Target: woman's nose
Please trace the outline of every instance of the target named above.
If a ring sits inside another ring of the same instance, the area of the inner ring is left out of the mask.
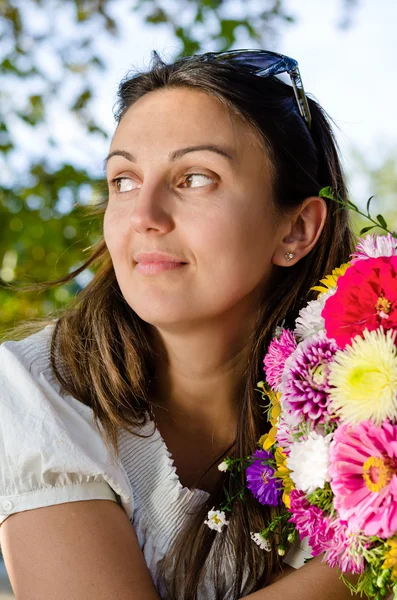
[[[139,233],[145,233],[151,230],[157,231],[160,233],[167,233],[173,229],[174,225],[172,214],[171,198],[168,192],[161,186],[151,186],[143,184],[140,188],[129,216],[132,227]]]

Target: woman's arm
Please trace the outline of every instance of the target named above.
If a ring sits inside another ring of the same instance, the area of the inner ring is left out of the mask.
[[[85,500],[54,505],[13,514],[6,519],[0,528],[0,542],[9,578],[17,600],[73,600],[77,599],[92,600],[160,600],[147,567],[134,530],[126,514],[117,503],[109,500]]]
[[[340,571],[337,569],[331,569],[327,564],[322,562],[322,557],[318,556],[297,570],[288,567],[286,574],[282,576],[274,583],[262,590],[256,592],[244,597],[250,600],[335,600],[350,600],[355,597],[360,597],[352,594],[340,578]],[[349,575],[349,580],[354,584],[358,577]]]

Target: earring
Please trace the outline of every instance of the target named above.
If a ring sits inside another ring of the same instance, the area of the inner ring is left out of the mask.
[[[294,256],[294,254],[290,252],[286,252],[284,256],[285,256],[285,259],[289,262]]]

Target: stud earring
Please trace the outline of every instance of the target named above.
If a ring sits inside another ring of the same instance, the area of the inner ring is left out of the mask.
[[[290,252],[286,252],[284,256],[285,256],[285,259],[289,262],[294,256],[294,254]]]

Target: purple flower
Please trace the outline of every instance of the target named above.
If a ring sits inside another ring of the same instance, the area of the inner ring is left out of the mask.
[[[264,359],[264,369],[266,373],[266,382],[276,391],[281,382],[283,370],[287,359],[295,349],[297,344],[293,332],[287,329],[283,329],[281,336],[278,338],[273,339],[269,346],[268,351]]]
[[[247,486],[252,493],[258,500],[262,504],[276,506],[281,503],[282,487],[280,480],[274,477],[275,469],[267,464],[262,464],[266,461],[274,459],[272,452],[264,450],[257,450],[251,457],[254,461],[246,470]]]
[[[330,388],[329,383],[329,369],[328,365],[333,359],[338,348],[334,340],[328,339],[322,331],[314,338],[309,338],[300,343],[295,351],[287,361],[284,371],[280,390],[284,394],[283,398],[286,404],[298,415],[317,424],[322,423],[328,415],[329,395]]]

